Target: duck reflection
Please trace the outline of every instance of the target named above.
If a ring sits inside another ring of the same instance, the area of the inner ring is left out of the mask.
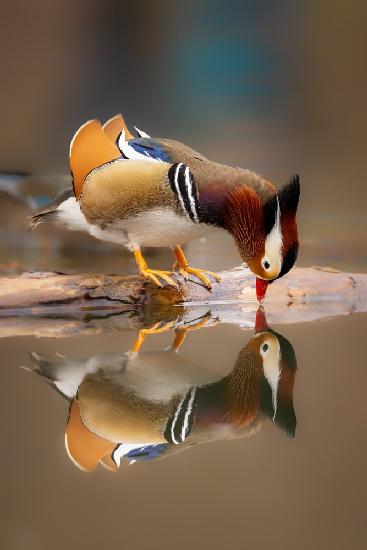
[[[123,459],[130,463],[162,457],[197,444],[215,440],[237,438],[255,433],[266,418],[291,437],[295,436],[296,418],[293,406],[293,391],[296,368],[296,357],[292,346],[288,340],[268,327],[264,311],[260,308],[256,315],[255,334],[240,351],[232,371],[224,377],[206,371],[182,357],[178,351],[188,331],[207,325],[211,316],[206,316],[193,325],[176,329],[172,346],[167,350],[140,352],[146,334],[174,330],[174,322],[141,330],[129,353],[105,353],[83,360],[76,360],[59,357],[54,361],[33,353],[34,370],[71,402],[65,435],[65,444],[69,457],[80,468],[86,471],[93,471],[99,463],[112,470],[117,470]]]

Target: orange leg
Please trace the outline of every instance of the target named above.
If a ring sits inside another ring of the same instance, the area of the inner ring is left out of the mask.
[[[141,274],[156,283],[160,287],[164,287],[159,279],[159,278],[166,282],[169,285],[178,288],[177,283],[169,276],[174,273],[170,271],[157,270],[149,269],[146,262],[141,253],[140,249],[133,250],[135,259]]]
[[[160,334],[172,330],[178,322],[178,317],[168,322],[159,322],[151,326],[153,327],[140,329],[136,338],[130,350],[132,354],[137,354],[140,350],[144,342],[147,335],[152,334]],[[191,325],[179,327],[175,329],[175,337],[171,349],[177,352],[182,345],[186,337],[188,331],[196,330],[203,327],[212,321],[211,325],[213,324],[217,324],[217,319],[213,319],[209,312],[206,314]]]
[[[187,334],[187,330],[183,329],[178,329],[174,332],[176,333],[175,338],[172,345],[171,349],[177,353],[182,345],[185,339]]]
[[[222,281],[219,275],[213,272],[207,270],[195,268],[190,267],[180,246],[178,244],[174,249],[174,253],[176,258],[176,262],[174,265],[173,270],[178,269],[186,281],[191,273],[203,282],[206,287],[210,289],[212,286],[209,276],[213,278],[218,282]]]
[[[175,338],[171,347],[171,349],[177,353],[184,342],[187,335],[187,331],[196,330],[205,326],[212,318],[210,313],[208,313],[201,318],[195,323],[193,325],[179,328],[175,330]],[[214,324],[216,324],[216,320],[214,320]]]
[[[150,334],[158,334],[166,332],[172,329],[172,328],[177,321],[177,319],[173,319],[175,320],[165,323],[159,322],[154,325],[150,328],[140,329],[131,349],[132,354],[138,353],[145,340],[146,336]]]

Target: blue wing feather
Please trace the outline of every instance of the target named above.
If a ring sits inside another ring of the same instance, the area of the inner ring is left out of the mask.
[[[129,140],[129,144],[134,150],[151,158],[157,160],[159,160],[170,163],[171,161],[170,157],[164,150],[160,144],[151,139],[145,138],[138,138]]]
[[[123,457],[125,458],[136,461],[149,460],[155,459],[167,451],[170,445],[168,444],[157,444],[145,446],[132,450]]]

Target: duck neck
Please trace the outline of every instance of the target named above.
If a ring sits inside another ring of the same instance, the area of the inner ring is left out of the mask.
[[[239,249],[242,258],[247,261],[260,253],[264,246],[265,238],[263,208],[262,201],[255,191],[246,186],[235,186],[224,194],[220,205],[214,210],[218,226],[229,232],[233,237]]]

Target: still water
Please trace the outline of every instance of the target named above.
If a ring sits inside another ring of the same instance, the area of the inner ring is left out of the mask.
[[[65,316],[19,320],[19,336],[0,338],[2,427],[3,451],[1,455],[2,537],[1,548],[10,549],[135,547],[140,549],[203,548],[305,548],[365,549],[366,453],[365,389],[367,384],[364,338],[367,314],[354,314],[320,321],[269,326],[265,311],[258,310],[254,330],[245,329],[240,310],[232,315],[233,324],[218,323],[218,316],[210,310],[153,323],[141,314],[138,321],[123,317],[70,319]],[[3,320],[1,335],[6,336],[6,323],[16,326],[15,320]]]

